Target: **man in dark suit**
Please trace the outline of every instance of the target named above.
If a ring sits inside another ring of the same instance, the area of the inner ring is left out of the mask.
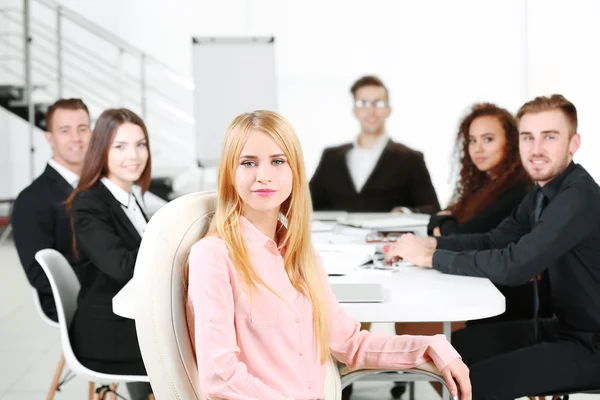
[[[600,207],[600,187],[582,166],[573,162],[573,157],[581,145],[575,105],[560,94],[549,97],[538,97],[522,106],[516,115],[519,125],[519,151],[524,168],[536,184],[510,216],[489,232],[480,234],[466,234],[432,238],[418,238],[411,235],[401,236],[388,253],[388,259],[400,257],[416,265],[455,275],[486,277],[496,284],[517,286],[533,280],[535,289],[538,275],[546,282],[554,315],[550,318],[538,318],[539,300],[535,299],[534,320],[509,321],[471,326],[452,334],[452,343],[469,367],[474,399],[513,399],[535,395],[554,395],[599,389],[600,363]]]
[[[354,114],[360,123],[361,131],[355,142],[325,149],[318,166],[310,182],[310,189],[314,211],[383,212],[397,211],[407,213],[416,212],[433,214],[441,209],[422,153],[411,149],[399,143],[393,142],[385,132],[385,122],[391,113],[388,90],[379,78],[372,76],[365,76],[356,81],[350,89],[354,100]],[[404,391],[404,385],[396,385],[392,390],[392,397],[399,398]],[[344,389],[342,398],[346,400],[350,398],[353,389],[351,385]],[[362,329],[369,330],[371,324],[363,321]],[[397,324],[396,329],[399,334],[401,328]]]
[[[43,311],[50,319],[57,320],[56,308],[48,279],[34,257],[37,251],[46,248],[53,248],[63,254],[72,265],[74,264],[73,241],[69,219],[64,203],[77,184],[91,135],[89,113],[85,104],[79,99],[60,99],[49,108],[46,115],[46,126],[48,130],[45,134],[46,138],[52,149],[53,155],[43,173],[18,195],[14,205],[11,221],[16,248],[22,265],[30,283],[37,291]]]
[[[439,203],[424,160],[423,154],[391,140],[385,131],[385,122],[391,112],[388,92],[381,80],[373,76],[364,76],[354,83],[351,90],[354,100],[354,114],[360,122],[361,131],[355,142],[326,149],[310,182],[310,190],[315,212],[323,210],[357,212],[388,212],[393,210],[407,212],[436,213],[439,209]]]

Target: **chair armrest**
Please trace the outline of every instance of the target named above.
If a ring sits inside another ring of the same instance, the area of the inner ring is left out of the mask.
[[[390,369],[383,370],[367,369],[351,371],[346,367],[340,371],[342,387],[343,388],[367,375],[389,372],[402,372],[393,380],[400,381],[430,381],[439,382],[448,390],[447,383],[433,363],[429,362],[409,369],[388,370]]]

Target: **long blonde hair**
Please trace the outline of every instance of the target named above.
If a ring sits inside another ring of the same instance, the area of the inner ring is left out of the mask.
[[[280,115],[271,111],[260,110],[249,113],[245,113],[234,119],[228,129],[222,150],[218,176],[217,205],[209,234],[218,235],[226,244],[234,267],[240,279],[251,292],[259,283],[276,294],[261,278],[252,263],[240,230],[240,218],[242,214],[242,201],[235,188],[235,175],[240,154],[250,132],[259,131],[270,136],[283,151],[291,168],[293,179],[291,195],[281,204],[280,211],[287,220],[287,228],[280,223],[278,249],[283,250],[285,270],[293,286],[310,301],[312,305],[315,339],[322,364],[326,362],[329,352],[327,322],[327,304],[324,277],[319,270],[311,239],[312,206],[300,142],[291,125]]]

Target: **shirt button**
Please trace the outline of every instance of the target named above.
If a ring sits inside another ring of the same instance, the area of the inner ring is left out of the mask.
[[[308,385],[308,388],[312,390],[312,385]]]
[[[299,356],[301,356],[302,358],[303,355],[300,351]]]
[[[299,319],[295,319],[295,322],[298,323],[300,322]]]

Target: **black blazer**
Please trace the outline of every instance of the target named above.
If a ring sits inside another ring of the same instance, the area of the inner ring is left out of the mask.
[[[89,189],[75,196],[72,209],[77,247],[79,253],[78,266],[94,273],[94,278],[88,281],[88,286],[80,297],[78,307],[71,326],[71,339],[74,351],[78,358],[103,362],[131,362],[142,361],[137,339],[134,320],[124,318],[112,313],[112,299],[133,276],[134,266],[141,241],[141,237],[114,196],[100,181]]]
[[[479,214],[474,216],[466,221],[459,223],[453,215],[435,215],[431,217],[428,226],[428,232],[431,236],[435,227],[439,227],[442,236],[467,233],[485,233],[497,227],[501,221],[510,215],[515,208],[519,205],[531,188],[532,184],[525,182],[520,182],[508,188],[498,198]]]
[[[73,254],[72,237],[69,217],[64,203],[73,190],[72,186],[51,166],[47,165],[43,173],[21,192],[14,203],[11,221],[15,245],[22,265],[30,283],[38,292],[42,308],[47,316],[53,320],[57,320],[56,308],[48,279],[40,266],[35,260],[34,256],[40,249],[53,248],[63,254],[73,266],[75,259]],[[77,269],[75,270],[80,280],[83,278]]]
[[[415,151],[401,144],[389,140],[373,171],[360,192],[357,192],[348,168],[346,159],[348,151],[353,148],[353,144],[345,144],[337,147],[327,148],[323,153],[318,166],[310,182],[310,189],[314,211],[324,210],[356,212],[389,212],[395,207],[406,207],[415,212],[432,213],[439,211],[439,203],[421,152]]]

